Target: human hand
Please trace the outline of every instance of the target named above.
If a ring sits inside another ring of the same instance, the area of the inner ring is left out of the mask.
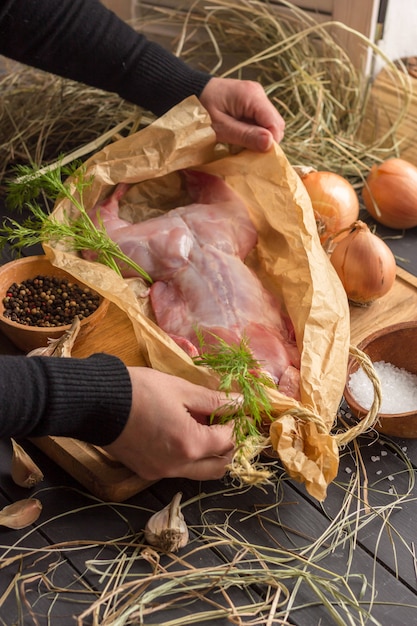
[[[210,115],[217,138],[219,142],[234,144],[258,152],[265,152],[270,149],[274,140],[279,143],[284,135],[285,122],[265,93],[261,85],[253,81],[213,77],[208,82],[202,92],[199,99]]]
[[[110,454],[143,478],[147,480],[157,480],[167,477],[183,477],[199,480],[208,480],[221,478],[225,474],[226,466],[232,459],[234,448],[231,423],[224,425],[208,425],[208,417],[219,409],[219,414],[226,411],[225,407],[233,400],[240,401],[238,394],[226,394],[193,384],[181,378],[170,375],[145,367],[128,367],[132,383],[132,406],[129,418],[123,431],[113,443],[105,447]]]

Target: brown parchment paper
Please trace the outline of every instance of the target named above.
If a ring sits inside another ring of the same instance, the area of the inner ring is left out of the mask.
[[[220,176],[245,200],[259,237],[255,253],[248,260],[265,286],[280,298],[292,320],[301,354],[301,403],[289,398],[275,390],[268,390],[276,418],[269,429],[272,445],[289,476],[304,483],[309,493],[319,500],[324,499],[328,485],[336,475],[338,467],[338,446],[332,431],[345,382],[350,339],[349,310],[345,292],[319,241],[314,215],[308,195],[280,146],[276,145],[265,155],[244,150],[237,155],[216,144],[209,117],[196,98],[191,97],[146,128],[103,149],[86,162],[87,174],[94,176],[93,185],[85,192],[84,203],[87,209],[108,195],[119,181],[136,183],[131,192],[138,204],[128,207],[131,219],[142,219],[156,210],[173,208],[181,197],[179,169],[193,167]],[[132,321],[141,350],[150,366],[212,388],[218,387],[218,377],[206,368],[195,366],[192,361],[152,320],[142,298],[136,297],[139,282],[121,279],[112,269],[85,260],[58,246],[45,246],[45,251],[52,262],[93,287],[125,311]],[[68,201],[60,201],[54,209],[54,217],[65,220],[75,211]]]

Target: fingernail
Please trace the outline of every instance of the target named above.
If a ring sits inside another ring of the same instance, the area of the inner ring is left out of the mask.
[[[273,140],[271,134],[267,134],[263,133],[258,135],[256,142],[256,147],[259,152],[265,152],[269,150],[271,148]]]

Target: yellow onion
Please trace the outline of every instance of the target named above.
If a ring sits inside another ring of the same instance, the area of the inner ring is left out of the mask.
[[[346,237],[337,244],[330,257],[331,262],[337,273],[343,285],[349,300],[354,304],[366,306],[386,294],[392,287],[395,281],[396,271],[396,265],[395,258],[391,250],[383,240],[372,232],[364,222],[358,220],[353,224]]]
[[[417,226],[417,167],[403,159],[397,158],[391,158],[379,165],[375,165],[371,168],[362,191],[363,200],[367,210],[376,221],[390,228],[397,229],[408,229]]]
[[[323,245],[331,236],[334,241],[338,241],[346,235],[345,230],[359,217],[359,201],[355,190],[349,181],[343,177],[335,173],[327,171],[317,171],[312,168],[304,167],[295,167],[306,189],[311,201],[321,242]],[[345,232],[335,237],[341,230]]]

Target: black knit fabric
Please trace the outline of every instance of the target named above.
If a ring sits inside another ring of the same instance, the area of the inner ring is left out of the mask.
[[[98,445],[104,445],[112,442],[119,435],[126,423],[131,409],[132,392],[130,376],[124,364],[117,358],[111,355],[97,354],[85,359],[46,357],[0,356],[0,437],[34,437],[48,435],[72,437]]]
[[[0,0],[0,54],[25,64],[108,91],[118,93],[121,97],[160,115],[190,95],[199,95],[210,78],[209,74],[193,70],[176,57],[134,30],[97,0]],[[106,355],[96,355],[86,359],[59,359],[48,357],[0,357],[0,437],[19,437],[51,435],[75,437],[98,445],[109,443],[119,435],[125,425],[131,406],[131,384],[127,369],[117,358]]]
[[[115,92],[125,99],[160,115],[190,95],[199,95],[210,78],[209,74],[191,69],[183,62],[157,44],[149,41],[109,10],[97,0],[0,0],[0,53],[22,63],[111,92]]]

